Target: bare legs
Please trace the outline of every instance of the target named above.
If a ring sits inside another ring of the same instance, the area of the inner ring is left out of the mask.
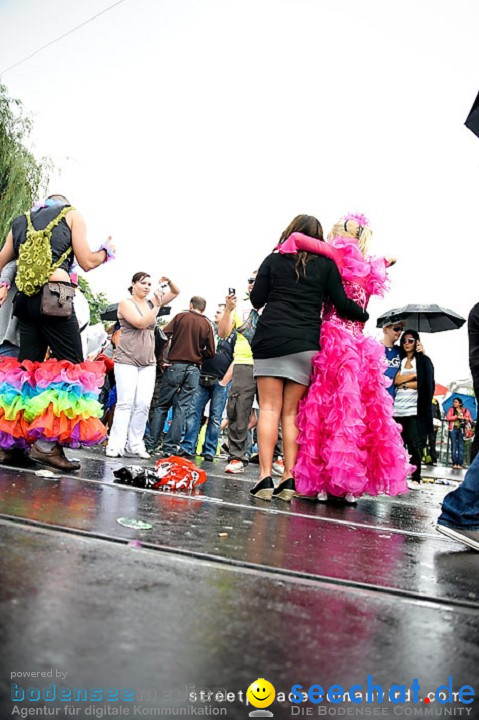
[[[284,467],[283,480],[292,477],[292,470],[296,462],[298,451],[297,439],[299,431],[296,425],[296,420],[299,402],[303,397],[307,391],[307,387],[292,381],[285,381],[283,396],[283,404],[281,418],[283,434],[283,447]]]
[[[258,443],[258,450],[260,465],[260,479],[267,477],[272,475],[272,468],[274,449],[278,436],[278,428],[282,409],[284,380],[280,378],[260,377],[257,380],[259,403],[259,415],[257,427]]]
[[[278,436],[278,428],[280,419],[282,423],[283,437],[284,471],[282,481],[292,476],[292,469],[295,464],[298,450],[297,439],[298,431],[295,424],[299,401],[305,394],[307,387],[282,378],[258,377],[257,382],[260,408],[257,431],[258,435],[258,449],[260,464],[260,479],[271,476],[274,450]]]

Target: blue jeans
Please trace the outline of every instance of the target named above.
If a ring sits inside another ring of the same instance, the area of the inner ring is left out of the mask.
[[[462,465],[464,456],[464,437],[462,432],[460,428],[454,428],[449,432],[451,444],[451,457],[453,465]]]
[[[187,453],[192,455],[196,453],[196,449],[204,410],[208,401],[210,401],[210,407],[209,418],[202,451],[204,455],[210,455],[214,457],[217,451],[218,440],[220,433],[222,416],[226,403],[228,391],[228,386],[221,386],[217,380],[214,385],[210,387],[205,387],[199,384],[194,397],[194,401],[189,415],[186,420],[185,436],[181,445],[183,450]]]
[[[163,453],[174,454],[178,452],[181,439],[183,435],[186,417],[188,416],[193,398],[198,385],[200,370],[196,365],[183,363],[175,363],[166,369],[161,384],[158,406],[154,409],[151,416],[149,432],[145,439],[146,448],[153,451],[159,444],[164,424],[169,408],[173,407],[172,421],[169,429],[164,438],[163,445]]]
[[[14,345],[8,341],[5,340],[0,346],[0,357],[10,357],[19,358],[19,350],[20,350],[19,346]]]
[[[457,489],[446,495],[443,501],[442,508],[442,513],[437,521],[439,525],[462,528],[470,530],[479,530],[479,455],[477,455],[467,471],[464,480]]]

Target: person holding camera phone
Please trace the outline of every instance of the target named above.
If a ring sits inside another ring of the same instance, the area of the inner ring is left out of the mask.
[[[150,275],[145,272],[138,272],[133,275],[129,290],[131,297],[120,302],[118,308],[118,318],[121,329],[119,345],[115,353],[114,364],[117,393],[117,400],[113,423],[105,453],[107,457],[138,457],[147,460],[150,456],[144,445],[144,437],[156,376],[155,333],[156,321],[160,308],[174,299],[181,290],[168,278],[162,277],[160,281],[170,288],[165,294],[160,287],[154,292],[153,301],[147,300],[152,284]]]
[[[256,278],[256,271],[250,275],[247,281],[247,291],[246,296],[242,302],[238,304],[234,287],[230,287],[225,302],[225,310],[218,326],[218,337],[225,339],[235,330],[236,336],[232,381],[227,402],[229,460],[224,473],[231,474],[243,473],[249,461],[248,450],[248,436],[250,420],[256,388],[256,384],[253,374],[253,357],[251,347],[251,336],[254,329],[254,322],[258,315],[251,305],[250,297]]]

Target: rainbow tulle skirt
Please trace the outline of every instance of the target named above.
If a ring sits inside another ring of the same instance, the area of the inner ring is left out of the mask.
[[[103,411],[98,399],[99,391],[103,384],[105,371],[103,363],[90,361],[74,364],[65,360],[58,361],[53,359],[42,362],[20,361],[8,357],[0,360],[0,447],[4,449],[19,448],[27,449],[37,438],[73,447],[96,444],[104,440],[106,429],[100,421]]]

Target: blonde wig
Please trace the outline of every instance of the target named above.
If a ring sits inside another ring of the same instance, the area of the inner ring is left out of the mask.
[[[357,215],[349,214],[338,221],[333,227],[328,235],[328,241],[335,237],[355,238],[358,242],[358,246],[364,257],[368,254],[372,233],[367,218],[362,215]]]

